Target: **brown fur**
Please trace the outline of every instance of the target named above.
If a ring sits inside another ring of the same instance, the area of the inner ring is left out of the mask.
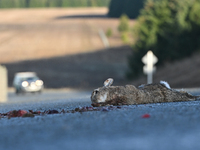
[[[109,105],[115,105],[134,104],[138,104],[157,103],[166,102],[187,101],[197,100],[198,96],[193,96],[186,92],[181,92],[168,88],[163,84],[159,83],[155,84],[149,84],[136,88],[135,86],[131,85],[121,86],[117,86],[101,87],[97,89],[94,90],[91,96],[92,105],[94,106]]]

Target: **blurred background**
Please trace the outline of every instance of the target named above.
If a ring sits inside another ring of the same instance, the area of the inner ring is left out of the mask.
[[[87,89],[92,89],[103,85],[104,80],[110,77],[114,78],[114,85],[120,85],[131,84],[138,85],[146,83],[146,75],[143,74],[143,65],[141,58],[146,54],[148,50],[152,50],[158,59],[157,68],[153,76],[154,82],[158,82],[162,80],[168,81],[172,88],[195,87],[200,87],[200,52],[200,0],[186,1],[188,0],[101,0],[4,0],[0,0],[0,64],[6,66],[8,73],[8,86],[12,87],[13,79],[16,72],[36,72],[39,77],[44,81],[45,88],[62,88]]]

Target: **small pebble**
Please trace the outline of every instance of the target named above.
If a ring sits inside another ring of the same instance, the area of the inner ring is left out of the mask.
[[[94,110],[93,107],[88,107],[87,110],[90,111]]]
[[[110,111],[106,108],[102,108],[104,109],[101,109],[101,111]]]
[[[55,114],[60,113],[56,110],[49,110],[47,114]]]

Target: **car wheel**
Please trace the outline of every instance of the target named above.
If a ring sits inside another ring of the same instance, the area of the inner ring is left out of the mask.
[[[21,94],[25,93],[20,89],[17,88],[15,92],[18,96],[20,94],[23,93]]]
[[[20,93],[19,89],[16,89],[15,93],[18,95]]]
[[[42,92],[42,90],[40,90],[36,93],[41,94]]]

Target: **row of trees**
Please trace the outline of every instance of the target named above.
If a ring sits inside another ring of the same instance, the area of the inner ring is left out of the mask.
[[[108,6],[110,2],[110,0],[0,0],[0,8],[23,8],[40,7],[95,7]]]
[[[142,71],[143,65],[140,59],[145,55],[148,50],[152,50],[159,59],[159,65],[169,61],[173,61],[179,59],[189,56],[196,51],[200,51],[200,0],[147,0],[144,7],[141,11],[133,30],[133,35],[135,42],[133,45],[133,53],[129,60],[130,72],[128,73],[128,77],[137,77]]]

